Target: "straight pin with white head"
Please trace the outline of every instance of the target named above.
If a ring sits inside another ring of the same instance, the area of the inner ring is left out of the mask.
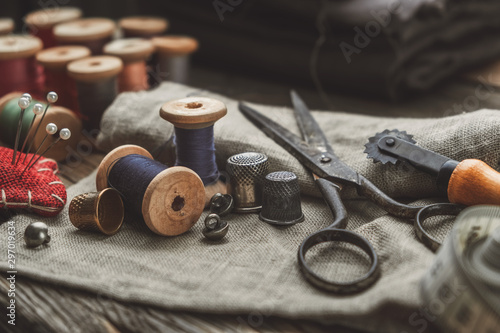
[[[49,92],[47,95],[47,105],[40,120],[40,121],[37,126],[33,135],[27,151],[29,152],[31,149],[37,133],[44,119],[48,109],[49,108],[51,104],[56,103],[58,99],[58,96],[56,92]],[[27,154],[26,153],[23,163],[26,161]]]
[[[20,155],[16,162],[16,164],[18,163],[21,158],[22,155],[21,155],[24,151],[27,142],[32,128],[37,116],[41,114],[43,114],[42,113],[44,109],[42,104],[38,103],[37,103],[33,106],[33,110],[34,116],[29,127],[25,138],[21,149],[20,150]],[[29,150],[25,153],[28,154]],[[26,156],[25,157],[26,160]]]
[[[30,101],[31,95],[28,99],[28,97],[23,95],[20,99],[19,98],[18,104],[21,109],[18,125],[17,129],[13,156],[11,164],[14,165],[16,161],[16,157],[19,144],[20,134],[21,136],[22,123],[24,115],[25,109],[29,106],[31,102]]]
[[[28,169],[30,168],[30,165],[37,154],[41,148],[48,137],[49,135],[53,135],[56,133],[57,133],[58,128],[57,127],[54,123],[48,123],[46,127],[46,134],[42,141],[36,150],[31,159],[23,171],[23,173]]]
[[[46,154],[50,149],[62,139],[63,140],[68,140],[71,136],[71,131],[67,128],[63,128],[59,133],[59,138],[52,143],[41,153],[40,153],[38,158],[29,166],[29,163],[28,165],[28,169],[34,166],[42,156]]]

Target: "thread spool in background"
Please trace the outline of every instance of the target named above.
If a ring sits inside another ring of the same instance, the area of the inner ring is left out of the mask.
[[[116,97],[118,92],[117,79],[118,74],[122,71],[123,64],[120,58],[109,56],[96,56],[74,61],[67,65],[68,75],[76,81],[78,96],[79,109],[84,121],[84,127],[88,130],[100,129],[100,122],[103,113]]]
[[[48,123],[55,123],[60,131],[63,128],[68,128],[72,134],[69,140],[62,140],[51,148],[45,155],[45,157],[60,161],[65,160],[69,153],[68,146],[75,150],[79,142],[82,129],[82,124],[80,119],[69,109],[59,106],[51,105],[49,108],[37,134],[33,141],[32,152],[41,144],[46,133],[44,129]],[[19,119],[20,109],[17,103],[22,94],[21,92],[13,92],[0,98],[0,139],[6,144],[13,148]],[[34,116],[32,109],[35,103],[45,104],[42,102],[33,100],[29,108],[27,108],[24,114],[20,142],[23,142],[28,133],[28,129]],[[52,142],[52,140],[47,139],[40,151],[44,151]],[[36,129],[41,119],[41,116],[37,116],[33,125]],[[31,140],[35,130],[31,131],[29,140]],[[53,139],[57,138],[58,132]]]
[[[0,81],[0,97],[13,91],[20,91],[27,92],[38,98],[42,98],[43,92],[43,82],[44,80],[42,67],[36,62],[35,55],[43,46],[42,42],[39,38],[27,35],[10,35],[0,37],[0,71],[2,78]]]
[[[227,114],[227,109],[224,103],[214,99],[203,97],[189,97],[165,103],[160,110],[160,116],[174,125],[177,158],[176,165],[185,166],[195,171],[201,178],[205,186],[206,200],[207,206],[214,194],[218,193],[227,194],[227,188],[225,183],[219,176],[219,172],[215,160],[214,133],[214,123]]]
[[[424,303],[426,318],[432,318],[447,332],[465,333],[472,332],[482,333],[497,332],[500,324],[500,258],[500,206],[473,206],[462,211],[456,220],[452,231],[440,248],[434,262],[421,281],[421,292]],[[416,317],[414,323],[423,321]]]
[[[110,42],[116,28],[114,21],[106,18],[86,18],[60,24],[54,27],[54,35],[59,45],[80,45],[88,47],[91,51],[93,55],[101,55],[103,52],[103,46]]]
[[[14,21],[10,18],[0,18],[0,36],[11,34],[15,27]]]
[[[83,46],[63,46],[59,47],[55,47],[43,50],[37,53],[36,58],[39,63],[44,67],[45,73],[45,92],[55,91],[59,94],[58,104],[73,110],[78,113],[79,107],[78,107],[76,83],[74,79],[70,78],[66,68],[69,63],[76,60],[88,57],[91,55],[91,50]]]
[[[150,57],[154,50],[153,44],[147,40],[136,38],[131,38],[127,39],[117,40],[107,44],[104,49],[105,54],[118,57],[123,61],[124,65],[123,71],[118,75],[118,84],[120,92],[129,91],[137,91],[146,90],[149,88],[148,77],[148,71],[146,61]]]
[[[154,71],[156,75],[156,79],[158,83],[162,81],[171,81],[184,84],[188,82],[189,76],[190,55],[198,49],[198,41],[193,38],[185,36],[163,36],[161,37],[154,37],[152,40],[156,50],[155,57]]]
[[[122,18],[119,22],[119,26],[123,33],[124,37],[129,38],[144,38],[148,39],[154,37],[164,34],[167,29],[169,24],[167,20],[163,18],[158,17],[142,16],[136,16],[132,17],[128,17]]]
[[[54,8],[50,8],[38,10],[30,13],[26,16],[25,21],[29,28],[31,34],[40,38],[43,42],[46,49],[57,45],[53,30],[56,25],[62,23],[79,19],[82,15],[82,11],[75,7],[56,7]]]
[[[193,171],[183,167],[174,167],[168,168],[159,162],[153,160],[151,155],[144,149],[138,146],[130,145],[125,145],[115,149],[108,153],[99,166],[96,178],[96,185],[98,192],[111,186],[121,194],[126,204],[126,209],[132,210],[143,217],[146,224],[152,231],[160,235],[167,236],[179,235],[187,231],[197,222],[203,211],[205,202],[204,197],[204,189],[202,181]],[[150,181],[148,177],[153,177]]]

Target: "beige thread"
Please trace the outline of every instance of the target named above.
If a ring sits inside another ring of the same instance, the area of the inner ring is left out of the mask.
[[[52,169],[48,168],[41,168],[40,170],[39,168],[37,172],[52,171],[54,171]]]
[[[6,195],[4,190],[3,188],[1,189],[2,195],[2,203],[4,204],[4,208],[8,208],[7,207]]]
[[[32,198],[31,192],[32,191],[28,190],[28,208],[31,208],[32,206],[31,200]]]
[[[65,203],[63,199],[58,196],[54,194],[51,194],[51,196],[52,196],[59,200],[64,204]]]
[[[60,181],[54,181],[50,183],[47,184],[50,185],[54,185],[59,184],[60,185],[64,185],[64,183]]]

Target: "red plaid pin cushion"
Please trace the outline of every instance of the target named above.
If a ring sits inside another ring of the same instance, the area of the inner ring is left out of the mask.
[[[27,209],[37,214],[44,216],[55,216],[62,210],[66,203],[67,197],[66,189],[64,185],[56,175],[59,170],[57,164],[54,160],[42,158],[31,168],[23,173],[27,163],[31,160],[33,154],[28,154],[26,163],[22,163],[25,155],[19,156],[19,151],[15,158],[22,157],[16,165],[11,164],[13,154],[13,150],[9,148],[0,147],[0,189],[1,195],[0,204],[0,208],[6,208],[16,210]],[[39,157],[37,156],[32,160],[34,161]]]

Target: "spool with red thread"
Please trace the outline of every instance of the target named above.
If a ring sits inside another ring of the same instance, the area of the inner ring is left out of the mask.
[[[81,137],[82,129],[82,122],[72,111],[64,107],[52,105],[49,108],[39,128],[45,128],[48,123],[55,123],[59,129],[68,128],[72,134],[70,139],[66,141],[62,141],[52,147],[44,156],[59,161],[64,161],[69,155],[71,151],[76,149]],[[17,102],[23,93],[19,92],[12,92],[0,98],[0,139],[6,144],[13,147],[19,116],[19,109]],[[45,104],[34,99],[29,107],[24,114],[21,133],[21,142],[23,142],[26,136],[29,135],[28,140],[33,140],[32,153],[41,144],[45,135],[45,131],[39,130],[33,139],[34,130],[28,132],[29,126],[33,118],[32,107],[35,103]],[[51,140],[46,140],[39,151],[44,151],[51,144]],[[41,121],[41,117],[36,117],[33,127],[36,128]]]
[[[35,56],[37,52],[41,50],[43,46],[42,42],[39,38],[28,35],[10,35],[0,37],[0,72],[2,76],[2,80],[0,80],[0,97],[13,91],[22,91],[27,92],[39,99],[43,97],[43,81],[44,83],[43,69],[36,61]]]
[[[94,56],[88,58],[77,60],[69,63],[67,67],[69,76],[74,79],[77,83],[79,110],[83,117],[85,129],[91,131],[100,129],[100,121],[105,110],[114,100],[118,93],[117,77],[123,69],[123,63],[120,58],[112,56]]]
[[[88,57],[91,55],[91,51],[87,47],[81,46],[60,46],[43,50],[37,53],[36,58],[39,63],[44,67],[45,73],[45,92],[54,91],[58,92],[59,95],[58,104],[79,113],[77,89],[75,80],[68,75],[67,66],[70,62]]]
[[[79,19],[82,15],[82,11],[75,7],[57,7],[53,8],[50,8],[38,10],[30,13],[26,16],[25,21],[32,35],[39,37],[43,41],[45,49],[56,46],[57,42],[54,35],[53,28],[58,24]]]
[[[191,54],[197,50],[199,45],[197,40],[191,37],[185,36],[175,36],[172,35],[168,36],[154,37],[152,41],[155,47],[156,53],[156,58],[157,62],[154,66],[157,78],[162,81],[171,81],[181,83],[187,83],[189,78],[189,59]]]
[[[79,45],[87,47],[91,50],[92,55],[99,55],[103,54],[103,47],[111,40],[116,28],[114,21],[106,18],[85,18],[66,23],[59,24],[54,27],[54,35],[59,45]]]
[[[10,18],[0,18],[0,36],[7,35],[9,34],[14,30],[15,26],[14,21]]]
[[[163,35],[168,28],[169,23],[166,19],[158,17],[146,16],[134,16],[132,17],[128,17],[122,18],[119,22],[119,26],[123,33],[124,37],[129,38],[141,38],[150,39],[150,38]]]
[[[119,74],[118,78],[119,92],[132,91],[140,91],[149,89],[148,76],[148,71],[146,62],[150,57],[154,50],[153,43],[145,39],[133,38],[126,39],[117,40],[107,44],[104,49],[105,54],[118,57],[123,61],[124,65],[123,71]]]

